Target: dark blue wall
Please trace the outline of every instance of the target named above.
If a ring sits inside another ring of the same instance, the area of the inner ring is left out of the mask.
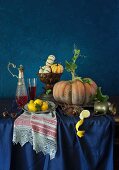
[[[93,78],[99,86],[102,86],[103,92],[109,95],[119,95],[119,47],[119,0],[0,0],[0,97],[10,97],[15,96],[15,94],[17,83],[17,79],[12,77],[7,70],[7,65],[9,61],[15,63],[16,65],[23,64],[25,68],[25,78],[36,76],[40,66],[44,65],[46,59],[49,54],[53,54],[57,56],[57,61],[62,63],[64,66],[65,59],[69,60],[72,56],[73,47],[75,42],[77,47],[81,49],[81,53],[87,57],[78,60],[78,64],[79,66],[77,72],[80,76]],[[42,84],[38,80],[38,84],[37,95],[42,91]],[[61,79],[70,79],[70,75],[65,71]]]

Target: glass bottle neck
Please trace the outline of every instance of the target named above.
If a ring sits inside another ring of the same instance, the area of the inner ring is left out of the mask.
[[[24,85],[25,84],[24,81],[24,72],[23,67],[24,66],[20,65],[18,78],[18,85]]]
[[[18,76],[19,80],[20,78],[24,78],[24,76],[23,71],[19,70],[19,74]]]
[[[18,85],[24,85],[25,83],[24,82],[24,78],[18,78]]]

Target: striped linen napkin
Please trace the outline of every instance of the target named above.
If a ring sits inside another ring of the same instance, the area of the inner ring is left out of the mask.
[[[54,110],[52,113],[42,114],[30,114],[26,112],[25,112],[18,117],[15,121],[14,123],[13,138],[13,143],[20,143],[20,144],[22,147],[25,143],[30,142],[33,146],[33,148],[36,152],[37,153],[41,151],[45,154],[44,155],[48,154],[50,155],[50,159],[53,159],[55,156],[57,149],[57,122],[56,113]]]

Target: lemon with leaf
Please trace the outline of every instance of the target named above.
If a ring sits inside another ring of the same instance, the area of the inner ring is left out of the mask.
[[[42,103],[41,110],[44,111],[48,110],[48,106],[49,108],[48,103],[47,101],[46,101]]]
[[[32,112],[36,112],[38,110],[35,104],[36,103],[31,102],[33,103],[28,103],[27,107],[28,109],[28,111]]]
[[[30,100],[29,103],[34,103],[34,100]]]
[[[40,106],[44,103],[43,102],[41,99],[37,99],[33,102],[36,104]]]

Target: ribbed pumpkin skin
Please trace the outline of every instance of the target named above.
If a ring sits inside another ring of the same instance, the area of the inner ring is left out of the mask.
[[[81,82],[80,80],[76,79],[72,81],[61,81],[55,84],[53,88],[53,96],[56,101],[60,103],[62,103],[78,105],[88,104],[91,100],[91,98],[95,95],[97,91],[97,87],[96,83],[92,80],[90,78],[90,84],[85,82]]]

